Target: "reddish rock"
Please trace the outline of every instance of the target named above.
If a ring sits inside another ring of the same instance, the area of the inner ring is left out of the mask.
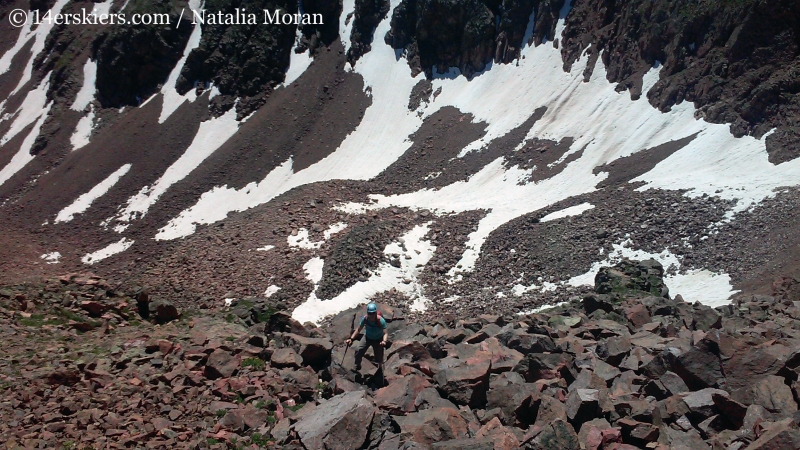
[[[239,367],[240,362],[238,356],[235,356],[226,351],[221,349],[216,349],[209,355],[205,366],[204,375],[210,379],[216,379],[221,377],[226,378],[230,377]]]
[[[772,450],[795,449],[800,448],[800,432],[793,423],[792,419],[787,419],[773,424],[762,433],[761,436],[747,447],[748,450]]]
[[[109,310],[109,306],[96,301],[90,300],[82,301],[80,304],[81,309],[87,311],[91,317],[97,318],[103,315],[107,311]]]
[[[422,390],[430,386],[430,383],[425,378],[415,375],[409,375],[391,383],[387,386],[378,390],[374,396],[374,401],[378,407],[389,412],[390,414],[397,415],[412,412],[416,410],[414,403],[417,397]]]
[[[432,408],[402,416],[394,417],[400,428],[402,433],[410,436],[412,440],[421,444],[429,445],[438,441],[444,441],[464,438],[468,437],[468,427],[467,423],[457,409],[442,407]]]
[[[520,443],[514,432],[510,429],[502,425],[500,421],[496,418],[493,418],[479,429],[475,435],[474,439],[491,438],[494,450],[511,450],[519,448]]]
[[[556,420],[543,426],[533,426],[534,429],[529,431],[527,438],[523,444],[527,443],[526,448],[534,450],[548,450],[552,449],[567,450],[579,450],[580,448],[578,437],[572,425],[562,420]]]
[[[434,377],[439,389],[443,392],[448,399],[459,405],[468,405],[473,408],[482,407],[486,402],[486,394],[489,384],[489,371],[491,366],[490,362],[485,360],[472,364],[463,363],[455,367],[445,369],[437,373]]]
[[[298,368],[302,366],[303,361],[302,357],[295,352],[292,348],[284,348],[275,350],[270,360],[270,365],[277,368]]]
[[[307,365],[318,366],[324,364],[330,360],[333,346],[330,340],[326,339],[306,337],[299,335],[290,333],[283,336],[284,341],[302,358],[302,364]]]
[[[647,309],[643,304],[639,303],[629,308],[625,309],[625,316],[633,325],[637,329],[650,322],[651,318],[649,313]]]

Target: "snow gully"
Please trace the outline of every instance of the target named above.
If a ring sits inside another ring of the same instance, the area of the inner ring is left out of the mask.
[[[247,12],[245,8],[235,8],[235,11],[231,13],[223,13],[222,11],[212,12],[208,12],[205,10],[192,10],[192,23],[196,25],[257,25],[261,24],[266,25],[319,25],[323,24],[323,19],[322,14],[292,13],[277,9],[273,10],[263,10],[263,15],[259,21],[259,14],[251,12]]]

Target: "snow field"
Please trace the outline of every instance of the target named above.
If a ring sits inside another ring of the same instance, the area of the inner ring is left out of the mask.
[[[314,285],[314,290],[306,301],[293,311],[292,316],[302,323],[309,321],[317,323],[325,317],[368,302],[368,299],[374,295],[394,288],[412,298],[411,310],[424,311],[427,302],[422,285],[417,281],[417,277],[437,248],[423,238],[427,234],[432,221],[424,224],[416,226],[402,236],[403,244],[398,240],[386,246],[383,254],[399,254],[400,267],[398,268],[383,262],[366,281],[358,282],[331,300],[319,300],[316,295],[316,288],[321,279],[324,262],[320,257],[313,257],[304,267],[308,278]]]

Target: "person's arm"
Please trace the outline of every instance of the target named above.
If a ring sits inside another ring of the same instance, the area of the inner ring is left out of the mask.
[[[354,340],[355,340],[357,336],[361,331],[364,327],[363,320],[362,322],[359,326],[354,332],[350,338],[345,341],[346,345],[351,345]]]
[[[382,346],[386,346],[388,339],[388,329],[384,320],[382,319],[381,318],[381,322],[383,326],[383,336],[382,340],[380,344]]]

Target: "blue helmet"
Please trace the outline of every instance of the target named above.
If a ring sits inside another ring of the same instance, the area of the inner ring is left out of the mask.
[[[367,312],[369,313],[373,313],[377,312],[378,309],[376,304],[374,303],[369,303],[367,306]]]

